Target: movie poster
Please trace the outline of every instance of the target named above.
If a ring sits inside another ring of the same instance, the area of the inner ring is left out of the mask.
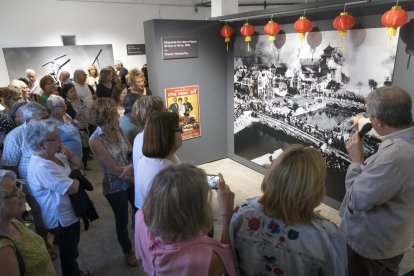
[[[199,101],[199,85],[194,85],[192,86],[178,87],[165,89],[166,104],[168,111],[177,113],[179,116],[180,127],[181,127],[183,131],[182,135],[182,139],[185,140],[201,136],[200,120]]]

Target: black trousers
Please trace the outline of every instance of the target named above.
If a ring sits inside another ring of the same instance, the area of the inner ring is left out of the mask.
[[[78,258],[79,254],[78,246],[80,239],[80,223],[79,221],[69,226],[65,227],[60,226],[49,230],[55,237],[57,243],[59,247],[61,263],[62,275],[65,276],[78,276],[80,272],[76,259]]]
[[[399,265],[402,259],[404,254],[399,255],[391,258],[385,259],[368,259],[361,256],[352,249],[351,247],[347,246],[348,260],[348,275],[351,276],[399,276]]]
[[[128,201],[132,207],[132,225],[134,225],[134,216],[136,209],[134,205],[134,191],[133,187],[131,187],[126,190],[105,195],[114,213],[116,225],[116,231],[119,244],[120,244],[124,254],[130,253],[132,250],[132,246],[128,231]]]

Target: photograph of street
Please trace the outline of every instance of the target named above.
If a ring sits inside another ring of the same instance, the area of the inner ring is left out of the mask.
[[[310,32],[301,43],[296,33],[279,34],[274,43],[269,42],[267,35],[260,35],[255,38],[248,49],[243,37],[236,38],[234,46],[234,135],[235,154],[267,168],[271,163],[289,144],[298,143],[319,148],[325,157],[328,170],[327,195],[340,202],[344,194],[344,181],[347,168],[350,163],[350,159],[346,152],[345,142],[353,132],[351,117],[356,116],[363,116],[365,112],[365,98],[369,92],[378,87],[391,84],[397,45],[397,37],[388,41],[383,28],[350,30],[347,37],[341,42],[336,31]],[[379,140],[368,135],[364,140],[366,156],[373,154],[378,146]]]

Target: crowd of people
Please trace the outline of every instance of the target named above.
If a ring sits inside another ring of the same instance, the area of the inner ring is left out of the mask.
[[[341,211],[343,219],[339,228],[315,211],[325,195],[327,170],[323,154],[316,148],[297,144],[288,146],[270,165],[262,183],[262,195],[234,206],[235,196],[220,173],[217,185],[217,202],[223,225],[220,241],[213,239],[213,226],[212,194],[205,171],[181,160],[174,154],[182,146],[179,113],[168,111],[163,98],[153,95],[145,85],[145,76],[137,69],[128,70],[117,60],[113,69],[110,65],[99,72],[92,64],[87,71],[76,70],[71,81],[67,71],[60,79],[62,85],[57,87],[49,75],[38,82],[34,70],[27,69],[26,79],[12,81],[10,86],[1,90],[5,109],[0,112],[0,124],[2,152],[0,175],[0,275],[56,275],[51,261],[58,256],[48,240],[48,233],[52,234],[59,249],[62,275],[75,276],[93,274],[81,269],[77,262],[82,218],[86,230],[88,222],[98,218],[86,192],[92,189],[87,177],[87,162],[91,154],[101,165],[103,194],[113,211],[117,239],[125,257],[126,264],[132,267],[142,264],[144,272],[153,275],[398,275],[398,265],[404,254],[414,243],[413,229],[414,193],[414,130],[412,126],[411,97],[398,87],[385,87],[374,90],[367,98],[367,112],[374,128],[384,139],[377,153],[365,160],[361,139],[357,133],[346,142],[346,149],[352,160],[346,175],[346,193]],[[23,224],[26,199],[30,206],[35,228],[35,233]],[[134,229],[134,242],[129,238],[128,224]]]

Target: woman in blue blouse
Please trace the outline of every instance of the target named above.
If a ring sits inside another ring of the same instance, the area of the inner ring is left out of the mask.
[[[237,206],[230,225],[230,234],[238,271],[240,275],[293,275],[297,276],[314,275],[347,275],[347,255],[345,238],[334,224],[325,219],[313,210],[322,202],[325,191],[326,166],[323,158],[319,151],[314,148],[301,145],[291,145],[274,161],[266,174],[262,183],[263,196],[243,202]]]
[[[77,127],[78,121],[74,120],[66,113],[67,109],[66,103],[64,99],[60,96],[56,95],[50,95],[47,101],[48,108],[51,110],[52,119],[57,126],[62,143],[70,149],[76,156],[82,160],[83,155],[81,137],[79,131]]]

